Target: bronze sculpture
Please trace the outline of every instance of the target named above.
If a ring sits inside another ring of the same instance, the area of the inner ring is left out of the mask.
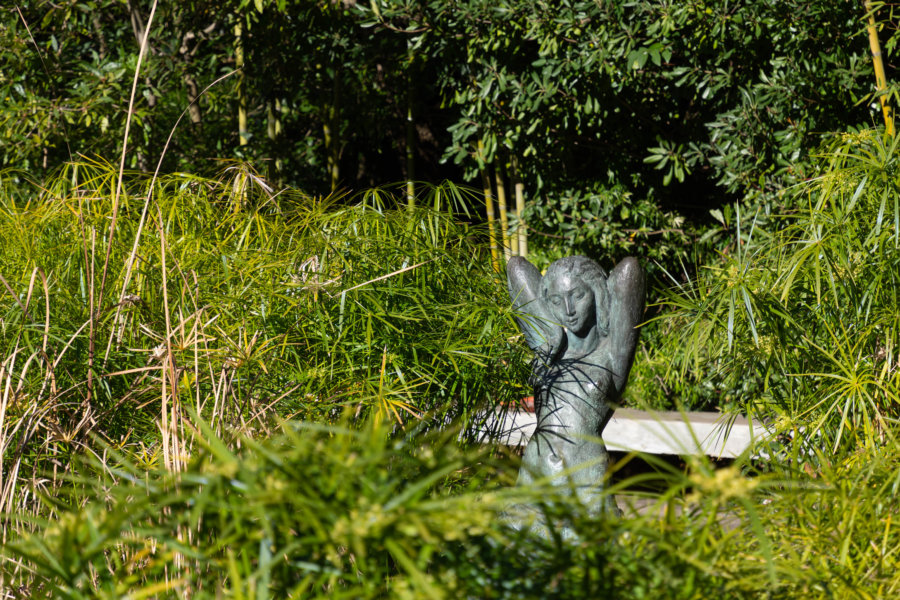
[[[608,453],[600,438],[603,428],[611,415],[611,404],[622,395],[633,360],[644,303],[644,275],[636,259],[630,257],[623,260],[607,275],[597,263],[583,256],[572,256],[551,263],[544,276],[525,258],[513,257],[507,265],[509,288],[519,324],[528,345],[535,353],[531,375],[537,416],[537,427],[525,450],[517,484],[526,485],[540,480],[573,489],[579,500],[593,513],[618,512],[614,499],[601,493],[608,463]]]

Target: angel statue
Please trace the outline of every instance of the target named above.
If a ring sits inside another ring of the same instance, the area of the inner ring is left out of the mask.
[[[592,513],[619,512],[613,497],[601,495],[609,455],[599,436],[612,413],[610,403],[621,397],[633,361],[644,304],[644,273],[634,257],[625,258],[607,275],[597,263],[585,256],[573,256],[554,261],[543,275],[525,258],[513,257],[507,265],[509,289],[518,322],[528,345],[535,353],[530,381],[533,386],[537,420],[537,427],[525,450],[517,485],[525,485],[541,480],[573,489],[578,498]]]

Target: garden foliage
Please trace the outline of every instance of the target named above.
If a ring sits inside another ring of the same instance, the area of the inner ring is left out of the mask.
[[[480,309],[454,295],[428,301],[464,316],[482,309],[477,335],[466,322],[442,326],[447,340],[490,340],[481,350],[440,353],[417,315],[409,270],[375,281],[374,272],[346,282],[309,281],[314,272],[298,270],[302,244],[353,253],[347,232],[385,232],[404,241],[403,250],[461,266],[489,264],[477,233],[431,210],[375,210],[377,190],[355,208],[335,208],[301,196],[270,197],[253,172],[237,169],[220,182],[174,175],[153,188],[157,218],[140,238],[142,273],[123,329],[128,345],[113,346],[109,365],[134,370],[124,384],[98,366],[89,396],[83,354],[90,349],[90,286],[69,288],[52,282],[75,281],[91,234],[105,220],[98,217],[109,171],[83,164],[48,189],[46,202],[22,205],[28,194],[12,194],[6,205],[7,230],[28,242],[3,254],[13,294],[6,295],[5,440],[4,471],[6,482],[7,533],[16,539],[4,550],[3,584],[34,597],[384,597],[604,598],[891,597],[898,589],[894,498],[899,487],[894,336],[897,237],[892,138],[867,130],[836,137],[821,176],[798,190],[795,211],[764,219],[735,212],[735,242],[694,281],[672,289],[661,325],[679,384],[687,388],[693,376],[747,387],[733,401],[768,421],[776,435],[726,468],[691,458],[682,469],[651,461],[652,468],[629,477],[614,470],[610,490],[625,508],[649,489],[658,499],[641,515],[597,519],[548,488],[511,488],[516,461],[459,449],[456,430],[436,431],[409,413],[433,406],[468,406],[460,390],[509,390],[505,378],[518,368],[501,286],[486,266],[467,275],[497,286],[493,303]],[[577,541],[536,537],[509,528],[503,511],[520,502],[535,502],[550,521],[565,523],[579,533]],[[418,343],[389,355],[382,342],[409,324],[425,333]],[[375,249],[359,240],[366,252],[339,264],[349,278],[365,267]],[[94,319],[99,341],[116,332],[113,310]],[[273,280],[276,257],[264,247],[298,250]],[[367,282],[378,290],[350,310],[354,285]],[[417,398],[412,375],[417,367],[433,392]],[[426,404],[444,389],[454,393],[455,403]],[[106,448],[79,433],[78,426],[107,437]],[[333,423],[278,423],[278,414]],[[194,297],[207,317],[190,326]],[[373,311],[375,300],[391,326],[382,330]],[[122,235],[139,220],[140,195]],[[27,224],[44,223],[53,234],[42,238]],[[81,349],[81,360],[67,357],[66,342]],[[126,242],[113,256],[121,265],[131,245]],[[296,218],[313,228],[282,230]],[[194,211],[164,210],[189,201]],[[285,289],[254,295],[265,284]],[[413,302],[399,313],[388,309],[400,302]],[[342,224],[331,241],[330,219]],[[82,460],[87,443],[97,458]],[[167,330],[170,348],[156,339]],[[350,211],[355,228],[340,219]]]
[[[298,0],[159,3],[151,29],[133,111],[125,110],[139,47],[149,16],[149,3],[81,0],[61,4],[41,1],[2,10],[0,108],[0,165],[44,174],[81,155],[110,157],[119,154],[126,115],[135,120],[128,166],[148,171],[166,146],[165,171],[215,173],[210,157],[242,158],[271,171],[271,177],[307,190],[328,192],[334,185],[358,188],[404,179],[473,179],[479,169],[490,167],[521,179],[538,218],[528,224],[552,235],[565,235],[565,228],[545,218],[574,195],[610,188],[609,199],[648,200],[696,220],[737,198],[777,208],[784,188],[814,174],[808,155],[824,132],[870,123],[879,116],[869,108],[874,83],[862,6],[848,2],[706,2],[485,0],[339,3]],[[887,60],[894,51],[890,13],[878,12]],[[649,236],[653,244],[677,253],[681,241]],[[671,222],[652,218],[643,232],[671,229]],[[624,217],[613,221],[618,230],[644,227]],[[167,135],[183,111],[184,118],[170,144]]]
[[[792,210],[771,217],[758,213],[736,215],[734,242],[717,262],[704,267],[695,284],[677,286],[668,299],[665,324],[680,352],[673,354],[679,373],[693,375],[734,391],[727,401],[747,412],[777,416],[779,428],[822,449],[877,447],[892,437],[892,424],[900,415],[900,383],[897,366],[900,229],[896,139],[868,129],[838,135],[821,153],[822,173],[797,191]]]
[[[71,0],[0,8],[0,260],[0,587],[6,596],[60,598],[484,597],[489,598],[891,598],[898,594],[896,494],[900,485],[898,345],[900,217],[897,137],[868,127],[873,79],[864,35],[865,10],[852,3],[479,0],[343,3],[294,0],[154,3]],[[443,174],[523,185],[530,203],[512,226],[531,228],[536,263],[578,252],[611,259],[637,253],[666,285],[650,314],[625,401],[650,405],[738,409],[764,423],[770,435],[728,466],[688,457],[679,468],[648,457],[644,470],[614,466],[608,491],[617,495],[626,515],[597,518],[551,487],[513,488],[516,457],[465,446],[486,411],[526,395],[526,362],[502,278],[489,263],[488,238],[474,211],[483,199],[453,184],[374,188],[385,180],[437,179]],[[578,533],[575,540],[530,535],[510,527],[506,510],[523,501]],[[629,506],[649,491],[657,500],[640,515]],[[98,158],[120,154],[133,171],[121,172]],[[702,233],[684,217],[715,220]],[[281,181],[331,193],[312,196]],[[136,102],[126,103],[136,70]],[[880,26],[893,24],[876,3]],[[138,72],[138,47],[149,42]]]
[[[217,432],[269,432],[276,416],[328,423],[347,411],[361,419],[373,414],[402,428],[411,422],[437,423],[459,417],[474,425],[481,406],[522,397],[527,365],[513,339],[514,327],[503,284],[480,251],[482,232],[455,219],[449,209],[467,205],[461,190],[449,184],[431,189],[419,208],[396,210],[391,190],[371,190],[356,201],[310,197],[288,189],[275,194],[259,176],[238,163],[227,168],[218,180],[175,174],[157,179],[127,173],[114,225],[116,174],[107,164],[72,163],[45,187],[20,188],[0,198],[0,277],[0,341],[4,358],[0,432],[3,445],[2,510],[29,509],[32,491],[18,486],[26,478],[40,478],[47,469],[67,471],[70,459],[98,438],[130,452],[137,461],[180,469],[190,451],[191,435],[182,422],[189,407],[203,416]]]
[[[684,473],[661,464],[657,473],[623,480],[615,488],[623,505],[635,498],[621,489],[649,483],[662,493],[646,515],[624,518],[591,516],[549,488],[511,488],[512,465],[482,453],[460,452],[452,434],[392,438],[381,428],[286,424],[269,440],[242,439],[241,450],[231,449],[201,421],[193,420],[200,448],[185,473],[139,469],[114,453],[81,468],[65,494],[54,500],[52,517],[32,522],[38,531],[6,545],[3,553],[29,567],[16,572],[14,561],[4,562],[3,583],[12,586],[23,579],[31,598],[461,598],[602,598],[607,599],[692,598],[886,598],[896,594],[898,529],[892,526],[898,482],[897,448],[869,454],[868,459],[822,468],[813,476],[786,467],[747,478],[745,461],[717,471],[703,461],[694,461]],[[520,533],[507,526],[503,511],[516,502],[535,502],[551,522],[567,522],[579,535],[572,542]]]

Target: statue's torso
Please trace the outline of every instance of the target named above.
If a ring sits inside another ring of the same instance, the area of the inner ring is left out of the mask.
[[[604,359],[606,349],[602,346],[583,358],[563,358],[549,364],[544,364],[536,361],[533,368],[533,382],[537,409],[538,427],[567,432],[571,434],[598,437],[610,411],[610,396],[613,388],[611,375]]]

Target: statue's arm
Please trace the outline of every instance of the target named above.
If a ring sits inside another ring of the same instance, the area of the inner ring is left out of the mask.
[[[542,276],[539,270],[525,258],[516,256],[510,258],[507,264],[508,287],[514,310],[518,313],[516,319],[529,347],[537,353],[558,346],[559,328],[552,324],[550,315],[540,298],[540,287]]]
[[[608,347],[610,356],[610,367],[617,397],[623,392],[633,361],[639,334],[637,327],[642,320],[645,292],[645,276],[636,258],[628,257],[617,264],[607,279],[610,302]]]

